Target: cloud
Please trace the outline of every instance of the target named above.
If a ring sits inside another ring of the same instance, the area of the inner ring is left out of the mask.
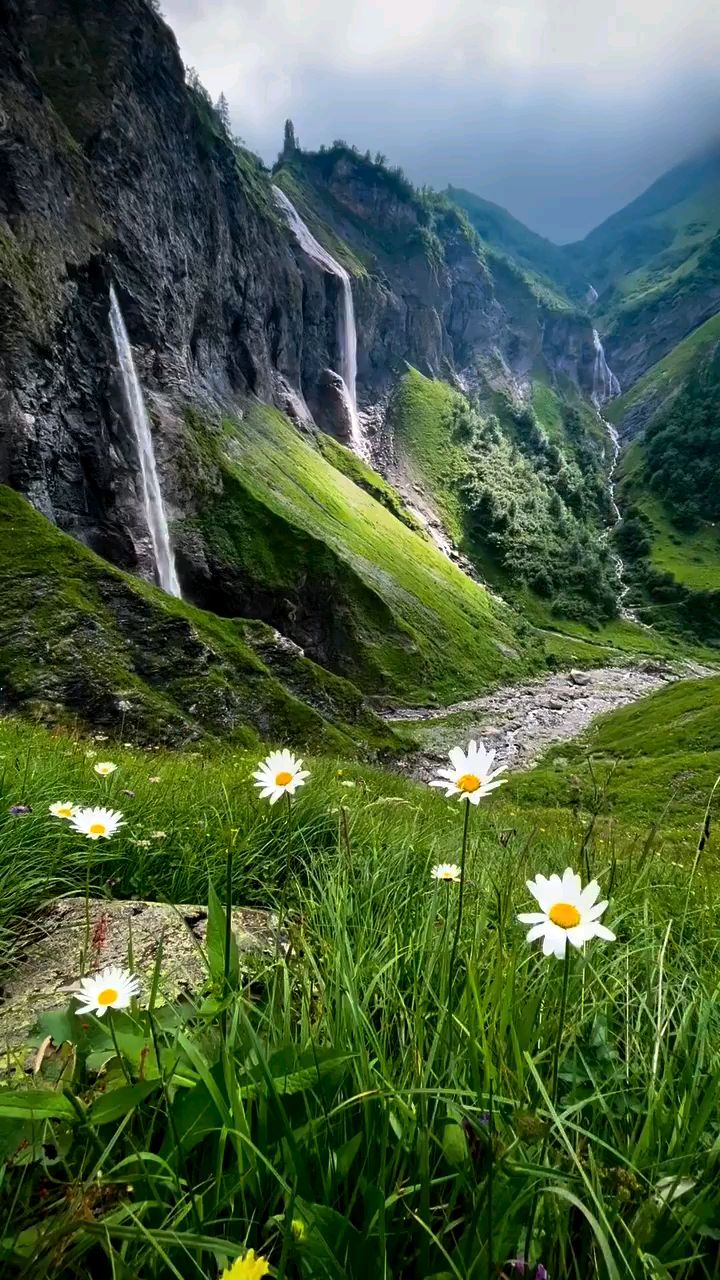
[[[720,51],[720,8],[699,0],[614,0],[606,7],[579,0],[395,0],[164,0],[167,19],[175,30],[185,61],[195,66],[213,96],[225,91],[236,130],[268,159],[278,150],[284,117],[291,114],[303,145],[315,146],[339,136],[387,154],[419,182],[464,185],[509,206],[521,218],[558,240],[578,236],[712,134],[720,105],[715,69]]]

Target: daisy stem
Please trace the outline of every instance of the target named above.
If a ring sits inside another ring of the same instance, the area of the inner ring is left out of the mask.
[[[119,1063],[128,1085],[132,1084],[132,1079],[125,1062],[118,1043],[116,1029],[114,1023],[113,1010],[108,1008],[108,1021],[115,1051]]]
[[[231,953],[232,935],[232,904],[233,890],[232,886],[234,839],[228,850],[226,869],[225,918],[224,967],[223,1002],[229,998],[230,986]],[[223,1040],[227,1040],[227,1009],[223,1007],[221,1021]]]
[[[89,964],[90,954],[90,942],[91,928],[90,905],[91,873],[92,865],[93,841],[88,840],[87,853],[86,880],[85,909],[85,934],[82,954],[81,959],[81,974],[85,974],[87,968]]]
[[[285,916],[286,901],[291,871],[292,857],[292,805],[290,793],[286,791],[287,811],[287,849],[285,875],[282,891],[278,927],[278,950],[280,950],[281,942],[280,936],[284,924]]]
[[[460,884],[457,919],[450,961],[450,966],[448,980],[448,1004],[451,1033],[452,1038],[453,1010],[453,982],[456,958],[462,923],[464,896],[466,858],[468,834],[470,803],[466,800],[465,809],[462,844]]]
[[[557,1100],[559,1073],[559,1063],[566,1012],[570,965],[570,944],[566,941],[563,965],[563,981],[561,1001],[557,1034],[554,1053],[551,1096],[553,1107],[555,1107]]]
[[[554,1050],[551,1083],[551,1098],[553,1111],[556,1107],[559,1078],[559,1062],[566,1014],[571,955],[571,947],[566,938],[563,962],[563,981],[557,1033]],[[532,1199],[525,1240],[524,1256],[526,1261],[530,1260],[532,1239],[535,1219],[540,1191],[536,1191]],[[543,1141],[540,1164],[544,1166],[548,1143],[547,1133]]]

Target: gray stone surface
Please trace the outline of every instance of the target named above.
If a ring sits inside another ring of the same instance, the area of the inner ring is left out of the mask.
[[[161,939],[162,951],[159,997],[166,1000],[197,992],[208,982],[208,968],[204,957],[207,932],[207,907],[189,904],[173,905],[140,901],[90,900],[90,925],[87,961],[83,968],[87,934],[85,899],[70,898],[55,903],[39,923],[40,938],[34,938],[26,956],[4,987],[0,1009],[0,1054],[23,1045],[41,1011],[66,1008],[82,975],[93,973],[110,964],[126,967],[132,949],[133,970],[140,979],[145,993],[149,990]],[[241,953],[272,954],[278,947],[277,916],[265,910],[237,908],[232,913],[234,934]],[[283,952],[287,946],[286,937],[279,936]]]
[[[405,761],[407,771],[424,780],[431,777],[451,746],[466,744],[471,737],[482,738],[486,745],[498,751],[498,761],[517,767],[530,767],[554,743],[569,740],[582,734],[597,715],[613,710],[647,695],[672,680],[699,673],[697,668],[681,671],[657,662],[649,662],[640,666],[625,668],[600,668],[582,672],[558,673],[541,680],[499,690],[449,707],[399,710],[386,714],[389,721],[423,723],[423,751]]]

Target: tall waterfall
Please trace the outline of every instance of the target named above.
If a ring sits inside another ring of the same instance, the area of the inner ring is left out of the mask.
[[[365,453],[365,445],[357,409],[356,387],[357,371],[357,335],[352,290],[350,276],[343,266],[332,257],[314,237],[285,193],[278,186],[273,186],[273,194],[277,204],[284,214],[292,231],[301,247],[308,256],[340,281],[342,293],[342,309],[338,315],[338,338],[341,366],[340,371],[347,393],[347,406],[351,424],[351,443],[356,452]]]
[[[597,407],[621,393],[620,383],[607,364],[603,346],[598,331],[593,329],[594,358],[592,398]]]
[[[110,323],[120,370],[124,403],[136,442],[141,474],[144,511],[153,551],[157,581],[160,587],[170,595],[182,597],[169,536],[169,531],[159,481],[149,420],[134,362],[128,335],[113,285],[110,286]]]
[[[601,407],[609,400],[621,394],[621,387],[618,379],[608,366],[603,347],[598,331],[593,329],[594,358],[592,398],[601,420],[609,436],[612,448],[612,455],[608,475],[608,487],[613,520],[612,531],[620,524],[622,517],[615,495],[615,478],[620,452],[620,440],[616,428],[602,416]],[[623,558],[615,551],[612,555],[618,587],[618,603],[621,618],[637,622],[637,616],[633,610],[627,608],[624,603],[630,588],[625,579],[625,567]]]

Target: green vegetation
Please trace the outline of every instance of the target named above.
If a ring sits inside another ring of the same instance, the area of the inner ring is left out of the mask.
[[[659,844],[674,847],[677,856],[692,854],[700,829],[703,810],[716,778],[720,775],[720,677],[674,683],[642,700],[596,720],[585,737],[552,749],[541,766],[517,783],[518,801],[525,810],[552,805],[612,815],[621,828],[641,830],[657,822]]]
[[[595,622],[615,616],[616,585],[610,553],[600,533],[609,513],[603,449],[596,416],[563,401],[546,385],[536,383],[533,406],[518,404],[499,392],[472,407],[466,399],[442,383],[427,379],[411,369],[396,389],[388,413],[398,451],[407,460],[410,477],[425,484],[452,537],[488,579],[523,608],[528,590],[547,603],[559,617]]]
[[[632,416],[634,412],[641,411],[645,421],[672,397],[695,371],[698,364],[706,354],[720,339],[720,315],[716,315],[701,325],[673,348],[671,352],[644,374],[628,391],[611,402],[604,409],[605,416],[616,425],[621,425]]]
[[[424,536],[423,527],[407,508],[400,495],[385,479],[354,452],[322,431],[317,437],[317,444],[323,456],[338,470],[385,507],[399,520],[412,530]]]
[[[33,1273],[71,1280],[106,1274],[156,1280],[212,1276],[252,1247],[279,1278],[456,1277],[511,1275],[511,1260],[529,1252],[529,1275],[602,1280],[711,1280],[716,1266],[717,1118],[720,1084],[716,1010],[719,894],[713,837],[695,868],[689,842],[670,859],[663,848],[666,792],[683,785],[685,825],[701,827],[708,752],[717,753],[717,681],[676,687],[604,721],[593,740],[596,779],[620,755],[610,788],[624,788],[629,819],[652,817],[661,829],[649,838],[595,816],[598,804],[581,757],[515,780],[470,814],[464,909],[455,951],[459,887],[431,881],[432,863],[460,858],[463,809],[426,788],[355,765],[316,759],[288,814],[259,800],[249,777],[258,755],[157,753],[57,736],[7,720],[0,724],[0,927],[5,965],[32,943],[32,914],[56,893],[92,893],[210,904],[206,987],[178,1003],[164,1003],[162,964],[130,1010],[79,1019],[72,1009],[41,1015],[32,1050],[54,1037],[31,1078],[18,1070],[0,1091],[0,1159],[6,1207],[0,1253],[8,1280]],[[524,880],[571,865],[598,878],[616,942],[593,941],[565,966],[530,946],[515,914],[535,908]],[[293,951],[237,964],[220,904],[229,883],[233,901],[285,909]],[[89,845],[47,812],[49,803],[66,798],[121,807],[127,824],[107,843]],[[108,783],[94,778],[89,748],[120,766]],[[576,814],[537,807],[561,804],[567,789]]]
[[[461,208],[484,243],[508,255],[537,275],[553,293],[557,294],[558,285],[576,295],[583,293],[587,286],[572,259],[564,249],[532,231],[502,207],[460,188],[449,186],[446,193],[449,199]]]
[[[304,658],[277,655],[278,676],[271,669],[274,658],[273,633],[261,624],[217,618],[117,570],[53,526],[15,492],[0,486],[0,583],[3,605],[0,621],[0,678],[4,707],[18,707],[42,719],[114,728],[124,723],[142,738],[180,742],[203,735],[250,743],[272,730],[293,742],[352,752],[352,744],[393,748],[393,736],[367,707],[357,688]]]
[[[622,462],[621,497],[624,519],[617,536],[621,552],[630,561],[637,592],[647,605],[645,615],[663,627],[673,626],[714,645],[720,641],[720,537],[715,526],[720,514],[715,482],[720,455],[718,444],[717,408],[720,397],[720,346],[712,330],[698,337],[691,350],[676,355],[675,369],[687,368],[687,376],[652,416],[643,437],[632,445]]]
[[[494,601],[431,545],[330,463],[275,410],[255,404],[240,420],[206,424],[197,434],[199,448],[213,455],[221,485],[211,481],[195,524],[213,558],[226,600],[236,600],[238,609],[259,612],[309,649],[313,656],[368,692],[414,701],[451,700],[539,667],[543,653],[531,652],[528,631],[510,610]]]

